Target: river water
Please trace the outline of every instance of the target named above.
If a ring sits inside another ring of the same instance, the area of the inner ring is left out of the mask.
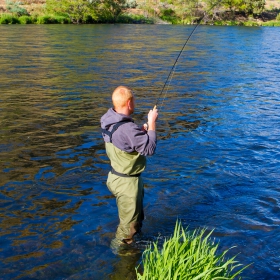
[[[141,260],[141,255],[122,257],[114,255],[109,247],[118,223],[116,203],[105,184],[109,166],[99,128],[99,119],[111,105],[111,91],[120,84],[131,86],[135,92],[137,109],[134,116],[137,123],[145,123],[147,111],[155,104],[167,76],[180,50],[193,27],[162,25],[98,25],[76,26],[70,25],[16,26],[0,26],[1,37],[0,70],[0,180],[0,279],[135,279],[135,268]],[[238,254],[237,260],[244,265],[252,264],[242,275],[248,279],[280,279],[280,273],[280,141],[280,28],[257,28],[200,26],[190,40],[178,63],[170,85],[159,101],[158,142],[156,154],[148,160],[148,166],[143,176],[145,183],[145,220],[139,245],[171,235],[177,218],[189,229],[201,228],[214,229],[213,237],[220,243],[220,250],[231,248],[228,257]]]

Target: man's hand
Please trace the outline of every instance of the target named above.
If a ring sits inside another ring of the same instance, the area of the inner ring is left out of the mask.
[[[156,130],[156,122],[158,115],[158,111],[155,107],[154,109],[149,111],[148,116],[148,129],[146,130]]]
[[[146,122],[144,125],[143,123],[142,130],[144,131],[148,131],[148,124]]]

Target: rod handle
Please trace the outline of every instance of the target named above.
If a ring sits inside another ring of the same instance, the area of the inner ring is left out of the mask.
[[[157,106],[156,104],[153,109],[154,111],[157,107]]]

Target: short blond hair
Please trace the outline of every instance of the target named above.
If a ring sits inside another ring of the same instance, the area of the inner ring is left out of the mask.
[[[128,100],[131,100],[133,97],[133,93],[132,91],[129,87],[125,86],[118,86],[114,91],[112,95],[112,101],[115,109],[118,108],[122,108],[126,106]]]

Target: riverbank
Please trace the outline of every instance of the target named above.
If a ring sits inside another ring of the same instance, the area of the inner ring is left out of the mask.
[[[61,15],[48,15],[48,14],[29,16],[21,16],[19,17],[15,15],[7,14],[2,14],[0,17],[0,24],[72,24],[71,20],[69,17]],[[134,24],[151,24],[158,23],[156,19],[151,18],[137,15],[129,14],[124,14],[119,16],[115,23]],[[104,21],[95,22],[91,17],[83,24],[91,24],[112,23]]]
[[[8,14],[0,14],[0,24],[70,24],[72,23],[69,17],[65,16],[55,15],[49,15],[21,16],[19,17],[14,15]],[[201,24],[204,25],[229,26],[269,26],[280,27],[280,18],[278,19],[265,21],[253,18],[249,18],[244,20],[234,19],[221,19],[223,18],[210,21],[202,21]],[[155,17],[146,17],[133,14],[124,14],[119,16],[115,23],[130,24],[181,24],[179,23],[175,23]],[[94,22],[91,18],[83,24],[93,24],[112,23],[110,22]],[[191,23],[184,23],[189,25],[197,23],[195,22]]]
[[[203,15],[202,25],[218,25],[257,26],[280,26],[280,3],[273,1],[275,0],[266,1],[266,4],[262,12],[254,12],[249,14],[244,11],[230,11],[224,7],[220,6],[212,11],[205,12],[207,8],[206,4],[203,2],[195,8],[191,8],[183,14],[179,12],[179,7],[174,4],[163,3],[160,5],[156,3],[148,4],[139,0],[129,7],[124,7],[119,13],[104,16],[99,8],[91,14],[83,15],[81,19],[75,20],[70,13],[64,12],[55,12],[57,9],[49,10],[45,0],[30,1],[16,2],[0,0],[0,24],[63,24],[80,23],[87,24],[110,23],[143,24],[180,24],[187,25],[196,24]]]

